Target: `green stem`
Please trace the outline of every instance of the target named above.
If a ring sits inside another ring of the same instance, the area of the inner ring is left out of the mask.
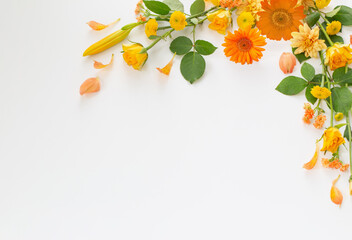
[[[328,84],[328,88],[331,93],[331,84],[330,80],[327,75],[327,72],[325,67],[323,53],[320,51],[319,53],[322,65],[323,70],[323,79],[324,78],[325,78]],[[330,127],[333,127],[334,121],[334,111],[332,107],[333,106],[332,103],[332,98],[331,96],[329,97],[330,103],[330,108],[331,112],[330,121]],[[322,81],[323,84],[324,80],[324,79]]]
[[[329,24],[330,24],[330,22],[319,9],[315,9],[324,20],[325,21]]]
[[[320,22],[317,22],[321,30],[325,36],[331,46],[335,45],[334,44],[324,28]]]
[[[159,42],[160,40],[165,38],[170,35],[174,30],[175,32],[175,29],[172,29],[170,30],[165,33],[159,38],[157,39],[147,47],[142,50],[141,53],[145,53],[146,52]]]
[[[196,14],[193,15],[185,19],[188,20],[199,17],[205,15],[209,12],[218,8],[219,7],[214,6],[216,7],[213,7],[203,12]]]

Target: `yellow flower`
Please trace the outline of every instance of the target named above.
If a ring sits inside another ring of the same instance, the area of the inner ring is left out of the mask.
[[[306,23],[303,25],[299,26],[299,32],[295,32],[291,33],[291,34],[293,38],[291,40],[292,44],[290,45],[294,48],[297,48],[294,53],[295,54],[299,54],[304,52],[306,57],[315,57],[315,59],[318,55],[318,52],[322,50],[327,48],[327,47],[324,40],[319,39],[319,28],[317,27],[313,28],[315,29],[310,29],[310,28]]]
[[[337,113],[334,117],[336,121],[341,121],[343,118],[344,117],[343,113],[339,113],[341,112]]]
[[[206,1],[210,1],[213,5],[218,6],[219,4],[219,0],[204,0]]]
[[[231,24],[231,17],[230,12],[222,9],[207,15],[209,21],[211,22],[208,27],[213,30],[217,31],[218,33],[225,34],[226,32],[227,27]]]
[[[341,22],[337,21],[332,21],[331,23],[327,24],[326,31],[329,35],[336,35],[341,29]]]
[[[327,7],[331,1],[332,0],[316,0],[316,6],[320,9]]]
[[[331,91],[325,87],[315,86],[314,86],[311,91],[311,94],[316,98],[320,99],[324,99],[328,98],[331,94]]]
[[[122,46],[124,53],[123,52],[123,57],[125,61],[128,65],[133,67],[134,69],[139,70],[142,68],[148,57],[148,54],[146,53],[140,53],[143,48],[144,47],[140,44],[136,43],[132,44],[128,44],[128,45],[123,44]]]
[[[324,132],[323,138],[324,142],[323,147],[321,150],[322,151],[329,151],[333,153],[335,153],[341,144],[345,143],[345,141],[340,132],[339,129],[332,127],[327,129]]]
[[[176,31],[183,30],[187,24],[186,19],[186,18],[185,14],[179,11],[175,11],[171,16],[169,21],[172,28],[176,30]]]
[[[305,11],[309,9],[309,7],[315,7],[314,2],[313,0],[298,0],[297,2],[297,6],[303,6]]]
[[[352,50],[350,46],[346,44],[346,45],[339,43],[335,43],[333,46],[329,47],[326,53],[325,65],[329,65],[329,66],[332,71],[338,68],[343,67],[347,65],[352,63]]]
[[[157,34],[158,24],[156,20],[155,19],[152,19],[148,20],[148,21],[145,26],[145,32],[148,38],[153,35],[154,37]]]
[[[263,11],[262,5],[261,4],[263,0],[244,0],[241,5],[237,8],[236,14],[240,15],[243,12],[250,12],[252,15],[256,20],[257,21],[259,20],[259,16],[257,14],[258,12]]]
[[[237,19],[237,23],[240,28],[245,28],[247,26],[251,26],[255,24],[255,20],[251,13],[249,12],[244,12],[240,14]]]

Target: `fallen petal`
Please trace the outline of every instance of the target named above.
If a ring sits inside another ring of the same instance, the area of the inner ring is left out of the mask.
[[[93,29],[93,30],[98,31],[102,30],[116,23],[120,20],[120,18],[111,23],[107,25],[100,23],[99,23],[95,21],[90,21],[86,23]]]
[[[94,60],[94,68],[97,69],[102,69],[112,64],[112,63],[114,59],[114,55],[113,53],[110,61],[108,64],[104,64],[100,62]]]
[[[83,94],[98,92],[100,89],[100,82],[99,78],[95,77],[97,78],[90,78],[84,81],[80,87],[80,95],[85,95]]]
[[[308,162],[303,165],[303,169],[304,168],[308,170],[310,170],[315,166],[318,159],[319,147],[318,142],[316,145],[316,150],[314,155],[312,159]]]
[[[162,69],[158,68],[157,69],[158,71],[166,75],[169,75],[172,67],[173,65],[173,61],[175,57],[176,53],[175,52],[172,58],[168,64],[163,68]]]
[[[333,181],[331,189],[330,194],[331,201],[337,205],[341,205],[343,200],[343,196],[340,190],[334,186],[340,177],[340,175]]]

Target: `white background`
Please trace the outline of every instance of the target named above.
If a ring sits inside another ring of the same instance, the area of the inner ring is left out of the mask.
[[[120,54],[121,45],[93,57],[82,58],[82,53],[91,44],[133,20],[136,1],[106,0],[1,0],[0,17],[0,149],[0,240],[74,240],[119,239],[123,240],[270,239],[349,239],[351,234],[352,201],[348,193],[348,173],[344,173],[336,186],[344,193],[344,201],[341,208],[331,203],[329,194],[332,181],[340,171],[324,169],[319,161],[315,169],[309,172],[301,168],[314,155],[315,141],[323,132],[302,124],[304,96],[287,97],[274,90],[284,76],[277,65],[281,52],[290,52],[290,42],[268,42],[264,56],[259,63],[248,66],[242,66],[229,61],[223,54],[223,36],[208,29],[206,24],[198,29],[197,38],[210,41],[219,47],[214,55],[206,57],[207,67],[204,78],[192,85],[182,79],[179,69],[180,57],[176,57],[170,77],[163,76],[154,68],[163,66],[173,57],[168,48],[169,42],[162,42],[149,52],[149,59],[142,71],[135,71],[124,63]],[[96,76],[102,78],[101,92],[83,97],[79,95],[79,86],[85,79]],[[108,23],[120,17],[122,22],[100,32],[93,32],[85,23],[91,20]],[[93,69],[93,59],[107,63],[110,59],[111,53],[117,53],[113,66],[100,71]],[[130,40],[149,44],[141,27],[130,34]],[[334,2],[328,10],[339,3],[352,6],[349,0]],[[347,42],[352,28],[345,28],[344,37]],[[299,63],[293,74],[300,76]],[[184,0],[187,9],[192,1]],[[318,67],[318,61],[310,61]]]

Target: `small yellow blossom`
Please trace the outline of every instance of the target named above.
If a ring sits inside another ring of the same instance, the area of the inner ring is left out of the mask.
[[[186,19],[186,18],[185,14],[179,11],[175,11],[175,12],[171,14],[170,21],[170,26],[177,31],[182,30],[184,29],[187,24]]]
[[[148,38],[151,36],[155,36],[157,34],[158,24],[156,20],[155,19],[152,19],[148,20],[148,21],[145,26],[145,32]]]
[[[249,12],[244,12],[240,14],[237,19],[237,23],[240,28],[245,28],[247,26],[251,26],[255,24],[255,20],[251,13]]]
[[[341,22],[337,21],[332,21],[331,23],[327,24],[326,31],[329,35],[336,35],[341,29]]]
[[[311,94],[316,98],[320,99],[324,99],[328,98],[331,94],[331,91],[325,87],[315,86],[311,89]]]
[[[126,63],[130,66],[137,70],[140,70],[146,61],[148,57],[148,54],[146,53],[139,53],[142,51],[143,47],[141,44],[135,43],[133,44],[127,44],[129,45],[123,44],[122,46],[124,53],[123,52],[123,57]]]
[[[329,151],[333,153],[335,153],[341,144],[345,143],[345,141],[341,133],[337,128],[332,127],[330,128],[329,128],[324,131],[323,138],[324,143],[322,148],[321,151]]]
[[[320,9],[327,7],[331,1],[332,0],[316,0],[316,6]]]
[[[208,19],[211,23],[209,24],[209,28],[216,31],[221,34],[225,34],[226,32],[227,27],[231,24],[231,17],[230,12],[222,9],[207,15]]]
[[[337,113],[334,117],[336,121],[341,121],[342,120],[344,116],[343,113],[339,112],[340,113]]]

